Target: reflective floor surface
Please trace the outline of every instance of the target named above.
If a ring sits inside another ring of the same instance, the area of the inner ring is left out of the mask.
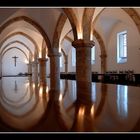
[[[50,78],[45,82],[34,81],[29,77],[3,77],[0,81],[0,131],[3,132],[80,132],[135,132],[140,131],[140,87],[121,85],[108,84],[96,83],[92,83],[92,93],[86,93],[83,97],[76,93],[76,81],[68,80],[60,80],[60,92],[56,92],[50,91]]]

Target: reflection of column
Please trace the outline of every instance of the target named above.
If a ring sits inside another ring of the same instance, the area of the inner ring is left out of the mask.
[[[91,47],[95,46],[93,41],[85,41],[81,39],[80,39],[78,40],[77,40],[73,42],[72,43],[72,47],[73,45],[76,49],[76,72],[77,88],[77,95],[79,94],[83,94],[83,100],[86,97],[85,94],[91,94],[91,84],[92,80],[91,69]]]
[[[50,86],[51,90],[58,90],[59,92],[60,88],[60,61],[59,60],[61,55],[58,51],[54,51],[54,52],[49,54],[48,56],[50,57]]]
[[[39,72],[40,80],[43,80],[44,79],[45,81],[46,77],[46,61],[49,59],[44,58],[40,58],[38,59],[39,65]]]
[[[95,114],[95,118],[96,118],[102,113],[104,105],[105,105],[106,98],[107,94],[107,89],[108,91],[107,85],[102,83],[101,85],[101,89],[100,94],[101,92],[101,98],[96,110]]]
[[[106,59],[107,55],[106,54],[102,54],[100,55],[101,61],[101,72],[103,75],[106,71]]]
[[[68,55],[65,55],[65,63],[64,61],[65,65],[65,72],[67,75],[68,71]]]
[[[73,124],[71,128],[71,131],[79,131],[84,132],[89,131],[87,132],[91,131],[95,131],[95,126],[94,121],[95,123],[94,116],[95,111],[94,106],[94,104],[91,104],[87,106],[82,104],[76,104],[74,120]]]

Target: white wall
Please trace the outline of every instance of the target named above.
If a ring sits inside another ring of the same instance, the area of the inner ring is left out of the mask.
[[[3,57],[2,62],[2,75],[15,75],[20,73],[21,72],[23,73],[28,72],[27,66],[28,65],[24,62],[26,58],[25,56],[20,50],[16,49],[12,49],[8,51],[7,52]],[[14,64],[14,59],[11,57],[15,56],[19,57],[17,59],[17,63],[16,68]]]
[[[136,27],[137,26],[129,26],[125,24],[122,22],[121,22],[117,24],[111,34],[110,37],[106,50],[107,50],[107,69],[108,71],[115,70],[119,71],[120,70],[131,70],[133,69],[135,73],[140,73],[140,61],[139,63],[140,57],[140,36],[138,31]],[[127,62],[123,64],[117,64],[117,33],[122,31],[126,30],[127,30],[128,40],[127,38],[128,48],[127,52],[128,57]]]

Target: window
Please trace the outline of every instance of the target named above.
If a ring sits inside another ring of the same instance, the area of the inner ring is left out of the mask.
[[[127,31],[124,31],[117,34],[117,63],[123,63],[127,62]]]
[[[91,52],[91,64],[95,64],[95,47],[96,46],[92,47]]]
[[[75,66],[76,64],[76,53],[75,48],[72,47],[72,66]]]
[[[62,64],[62,55],[60,58],[60,67],[64,66]]]
[[[122,118],[127,117],[128,113],[128,86],[121,85],[117,85],[117,106],[118,112],[119,114]]]

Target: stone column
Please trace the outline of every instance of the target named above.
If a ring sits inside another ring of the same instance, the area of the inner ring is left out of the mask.
[[[107,55],[106,54],[102,54],[100,55],[101,61],[101,72],[103,75],[106,71],[106,59]]]
[[[87,94],[91,94],[91,84],[92,80],[91,67],[91,49],[94,45],[94,42],[92,41],[86,41],[82,39],[78,39],[80,40],[74,40],[76,41],[72,42],[72,47],[73,45],[76,49],[76,73],[77,89],[77,95],[78,97],[80,93],[80,95],[82,100],[84,100],[84,98],[89,97],[85,95]]]
[[[32,76],[34,81],[38,80],[38,63],[39,62],[35,61],[33,62],[32,63]]]
[[[28,70],[28,74],[32,74],[32,65],[30,61],[27,65]]]
[[[2,60],[0,56],[0,79],[2,76]]]
[[[51,90],[60,91],[60,58],[61,54],[57,51],[56,50],[50,53],[49,54],[48,56],[50,57],[50,86]]]
[[[65,63],[64,61],[65,65],[65,72],[67,75],[68,71],[68,55],[66,55],[65,58]]]
[[[41,81],[44,80],[42,81],[46,80],[46,61],[49,59],[45,58],[40,58],[38,59],[39,65],[39,76]]]

